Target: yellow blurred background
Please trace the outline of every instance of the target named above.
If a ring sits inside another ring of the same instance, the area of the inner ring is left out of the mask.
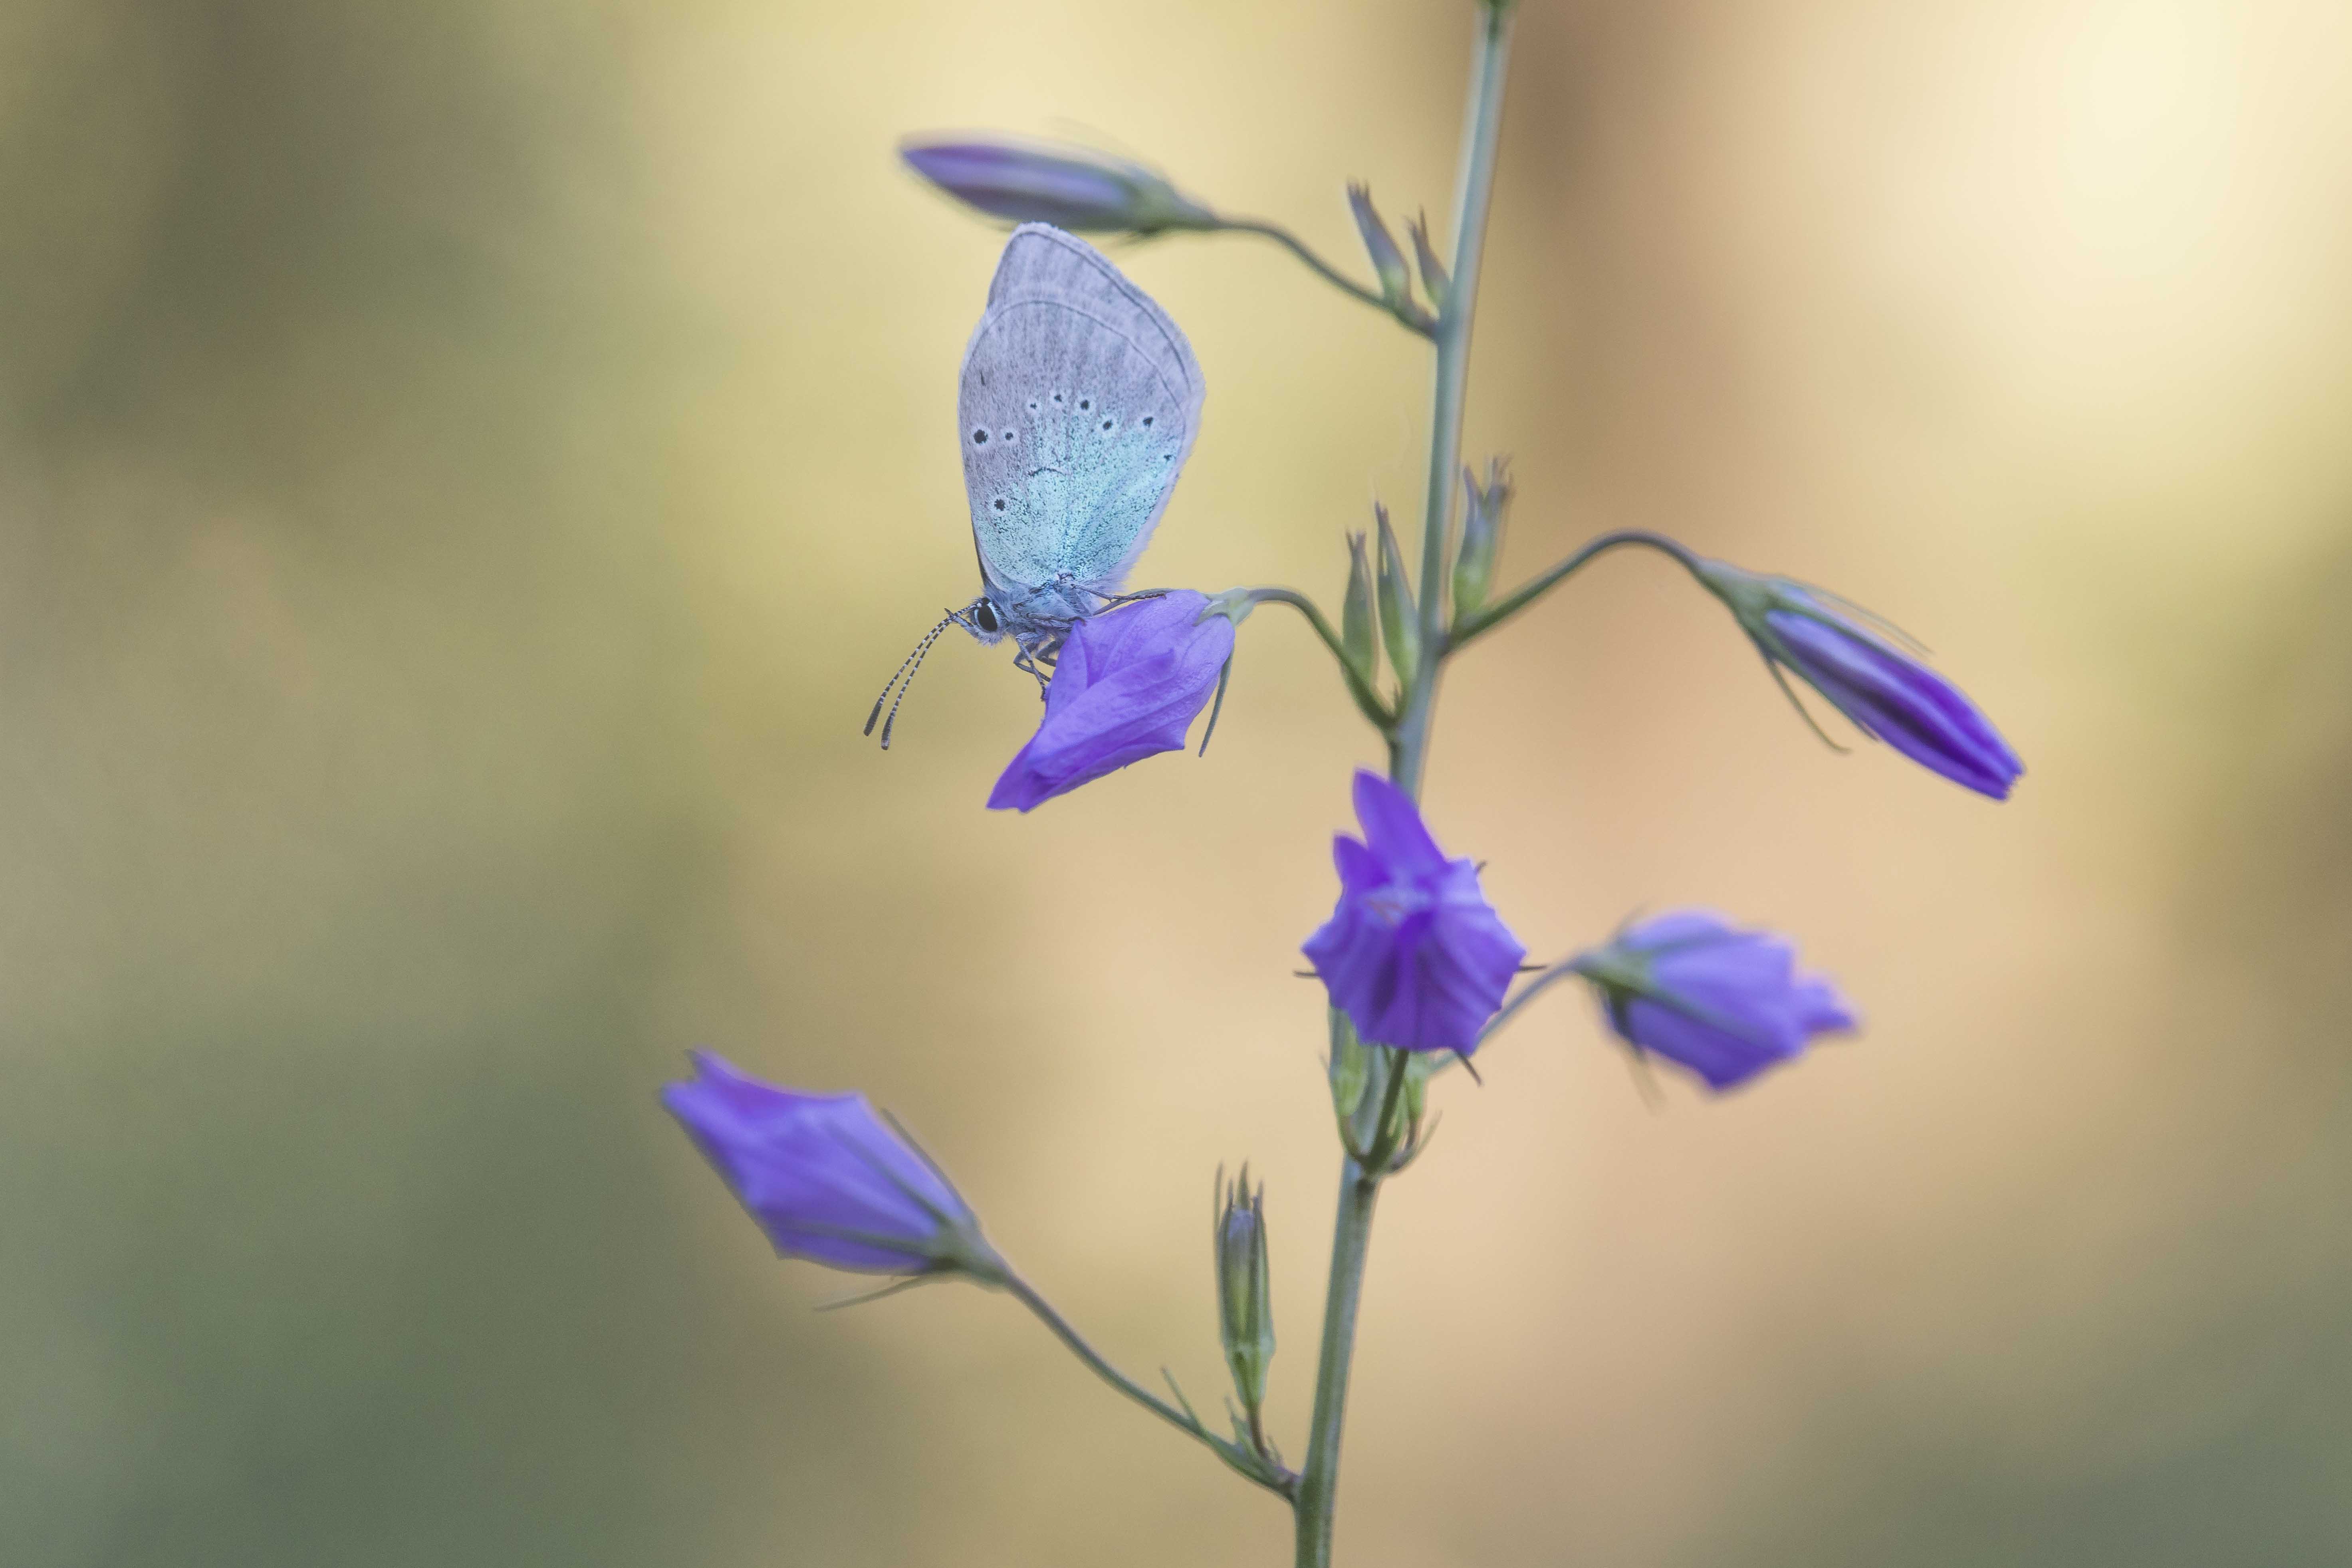
[[[0,14],[0,1558],[13,1564],[1281,1563],[1281,1508],[1097,1385],[1006,1299],[959,1286],[816,1317],[847,1281],[775,1260],[653,1100],[694,1044],[796,1085],[864,1088],[916,1128],[1024,1267],[1120,1362],[1216,1397],[1208,1240],[1211,1173],[1246,1157],[1267,1180],[1280,1334],[1274,1424],[1299,1453],[1337,1165],[1318,1068],[1321,1004],[1293,951],[1328,910],[1349,768],[1377,752],[1295,617],[1253,619],[1209,757],[1157,759],[1021,818],[980,805],[1038,707],[1002,650],[941,645],[882,754],[857,733],[874,689],[938,610],[974,588],[953,431],[954,374],[1000,239],[896,166],[900,133],[969,126],[1078,135],[1154,160],[1220,207],[1283,219],[1356,269],[1340,184],[1362,176],[1392,213],[1447,208],[1471,26],[1462,3],[1071,5],[16,0]],[[1747,6],[1527,3],[1507,121],[1466,452],[1511,454],[1520,483],[1506,578],[1621,524],[1836,586],[1916,631],[2014,740],[2031,771],[1997,807],[1868,746],[1840,759],[1808,737],[1721,613],[1656,561],[1612,557],[1455,667],[1431,775],[1431,816],[1537,954],[1559,954],[1638,909],[1700,902],[1790,931],[1866,1012],[1868,1033],[1719,1101],[1672,1082],[1654,1110],[1580,998],[1560,994],[1442,1090],[1437,1145],[1381,1205],[1341,1491],[1342,1560],[1374,1565],[2335,1564],[2352,1560],[2352,7],[2278,0],[1772,0]],[[1414,510],[1427,416],[1423,350],[1258,240],[1176,238],[1118,253],[1192,334],[1212,388],[1203,436],[1139,581],[1336,591],[1373,496]]]

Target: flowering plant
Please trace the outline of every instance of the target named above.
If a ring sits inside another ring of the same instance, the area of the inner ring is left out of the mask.
[[[1570,976],[1591,987],[1609,1026],[1637,1053],[1666,1058],[1721,1092],[1799,1057],[1815,1036],[1854,1029],[1855,1014],[1830,982],[1801,973],[1788,942],[1695,910],[1650,917],[1551,965],[1525,965],[1526,950],[1486,898],[1477,865],[1446,854],[1418,805],[1442,673],[1454,655],[1513,618],[1601,553],[1629,546],[1664,552],[1729,609],[1801,714],[1790,672],[1866,735],[1969,791],[2005,799],[2022,764],[1982,713],[1887,623],[1828,592],[1700,558],[1672,539],[1635,530],[1606,533],[1508,592],[1492,592],[1512,487],[1500,461],[1477,477],[1461,465],[1461,415],[1513,19],[1511,0],[1476,0],[1475,63],[1448,259],[1425,222],[1409,224],[1410,262],[1363,184],[1347,194],[1376,281],[1359,284],[1274,223],[1223,216],[1147,166],[1069,147],[999,137],[922,138],[901,150],[917,173],[982,213],[1033,226],[1125,234],[1247,232],[1276,239],[1330,282],[1430,342],[1434,363],[1431,452],[1416,573],[1384,509],[1349,544],[1348,580],[1337,626],[1308,596],[1282,586],[1124,594],[1062,577],[1011,594],[982,560],[990,592],[948,618],[989,641],[1016,634],[1021,668],[1046,679],[1042,723],[1006,767],[986,805],[1024,811],[1185,742],[1192,724],[1223,690],[1240,625],[1261,605],[1300,613],[1333,656],[1345,689],[1387,745],[1389,769],[1352,781],[1360,837],[1336,837],[1337,902],[1302,950],[1328,996],[1328,1077],[1342,1168],[1308,1435],[1295,1468],[1267,1428],[1262,1409],[1275,1343],[1265,1190],[1221,1177],[1213,1251],[1220,1337],[1233,1384],[1225,1431],[1212,1427],[1171,1380],[1165,1397],[1108,1363],[983,1237],[971,1207],[911,1138],[856,1095],[814,1096],[765,1085],[708,1056],[664,1100],[781,1254],[913,1282],[955,1276],[1013,1294],[1103,1380],[1290,1505],[1299,1565],[1328,1564],[1354,1332],[1377,1195],[1427,1147],[1423,1114],[1430,1080],[1474,1054],[1540,994]],[[1019,434],[981,426],[967,438],[992,455]],[[1091,251],[1049,232],[1055,266]],[[1105,433],[1116,420],[1080,401]]]

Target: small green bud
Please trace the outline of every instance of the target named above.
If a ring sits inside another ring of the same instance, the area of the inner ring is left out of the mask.
[[[1372,203],[1367,184],[1352,182],[1348,188],[1348,198],[1356,223],[1364,242],[1385,300],[1392,307],[1412,308],[1411,275],[1403,256]]]
[[[1370,685],[1378,676],[1378,657],[1374,641],[1375,605],[1374,601],[1373,574],[1368,557],[1366,535],[1360,531],[1348,536],[1350,562],[1349,576],[1342,609],[1341,643],[1346,656]]]
[[[1263,1208],[1263,1184],[1253,1192],[1245,1165],[1237,1182],[1228,1185],[1219,1174],[1219,1211],[1213,1240],[1222,1342],[1236,1391],[1253,1433],[1259,1428],[1258,1414],[1265,1400],[1266,1372],[1276,1348],[1270,1300],[1270,1266]]]
[[[1486,484],[1482,487],[1465,467],[1463,477],[1466,493],[1462,536],[1453,579],[1453,600],[1457,619],[1471,615],[1484,604],[1489,590],[1507,508],[1514,493],[1504,459],[1490,459]]]
[[[1420,629],[1412,589],[1385,506],[1375,504],[1380,555],[1378,575],[1379,616],[1391,665],[1397,677],[1401,690],[1411,690],[1418,663]]]

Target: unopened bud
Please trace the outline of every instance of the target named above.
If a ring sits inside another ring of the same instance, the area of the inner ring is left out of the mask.
[[[1368,185],[1356,182],[1348,186],[1348,200],[1381,287],[1382,295],[1391,307],[1411,305],[1411,276],[1404,257],[1371,201]]]
[[[1270,1266],[1263,1208],[1263,1185],[1252,1191],[1245,1165],[1238,1181],[1229,1185],[1219,1176],[1219,1214],[1213,1237],[1221,1338],[1238,1396],[1254,1429],[1265,1397],[1266,1373],[1276,1347],[1270,1299]]]
[[[985,213],[1016,222],[1045,222],[1070,231],[1154,233],[1165,230],[1213,228],[1219,221],[1213,211],[1180,192],[1163,174],[1144,165],[1076,144],[984,134],[959,137],[914,137],[901,143],[900,155],[918,174],[952,196]]]
[[[1701,560],[1692,565],[1698,577],[1731,610],[1778,679],[1783,669],[1793,672],[1861,730],[1937,774],[1993,799],[2005,799],[2023,769],[2017,752],[1963,691],[1924,662],[1924,649],[1884,619],[1838,596],[1788,579],[1748,572],[1723,562]]]
[[[1507,510],[1514,491],[1504,462],[1500,458],[1490,460],[1484,487],[1465,468],[1465,506],[1461,541],[1452,584],[1454,603],[1457,617],[1468,616],[1484,604],[1489,588]]]

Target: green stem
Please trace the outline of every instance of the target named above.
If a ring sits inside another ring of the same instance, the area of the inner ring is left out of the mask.
[[[1293,234],[1278,225],[1261,220],[1235,218],[1220,218],[1216,226],[1224,231],[1254,234],[1269,238],[1284,246],[1312,270],[1344,292],[1393,318],[1418,333],[1427,336],[1427,330],[1416,322],[1399,314],[1395,307],[1379,292],[1354,282],[1332,267]]]
[[[1286,588],[1267,587],[1245,590],[1252,604],[1278,603],[1299,612],[1335,658],[1352,697],[1370,721],[1385,733],[1395,723],[1395,717],[1348,654],[1342,641],[1316,605],[1302,594]]]
[[[1392,757],[1396,783],[1417,798],[1424,768],[1440,667],[1450,650],[1444,628],[1445,581],[1473,325],[1497,148],[1512,21],[1510,0],[1496,0],[1481,7],[1477,51],[1456,195],[1451,286],[1433,333],[1436,355],[1420,592],[1422,657],[1407,698]]]
[[[1341,1432],[1361,1285],[1380,1181],[1349,1159],[1343,1164],[1307,1458],[1299,1476],[1295,1505],[1297,1563],[1299,1568],[1328,1568],[1330,1557]]]
[[[1445,564],[1474,315],[1497,147],[1511,26],[1512,0],[1487,0],[1482,5],[1455,208],[1454,264],[1447,300],[1433,331],[1436,363],[1419,607],[1423,631],[1419,662],[1394,729],[1388,731],[1392,782],[1418,799],[1427,756],[1439,668],[1447,654],[1444,620]],[[1344,1160],[1320,1349],[1309,1446],[1294,1500],[1297,1568],[1329,1568],[1340,1444],[1366,1255],[1381,1176]]]
[[[1636,546],[1654,549],[1672,557],[1704,583],[1698,558],[1683,544],[1668,537],[1643,530],[1623,530],[1600,535],[1562,561],[1506,596],[1455,624],[1450,647],[1456,651],[1528,605],[1552,587],[1597,556],[1619,547]]]
[[[1282,1475],[1259,1474],[1244,1462],[1187,1411],[1180,1409],[1129,1377],[1095,1350],[1032,1285],[1007,1266],[1003,1268],[1003,1286],[1034,1313],[1077,1358],[1114,1388],[1180,1430],[1203,1443],[1239,1473],[1289,1500],[1296,1479]]]

